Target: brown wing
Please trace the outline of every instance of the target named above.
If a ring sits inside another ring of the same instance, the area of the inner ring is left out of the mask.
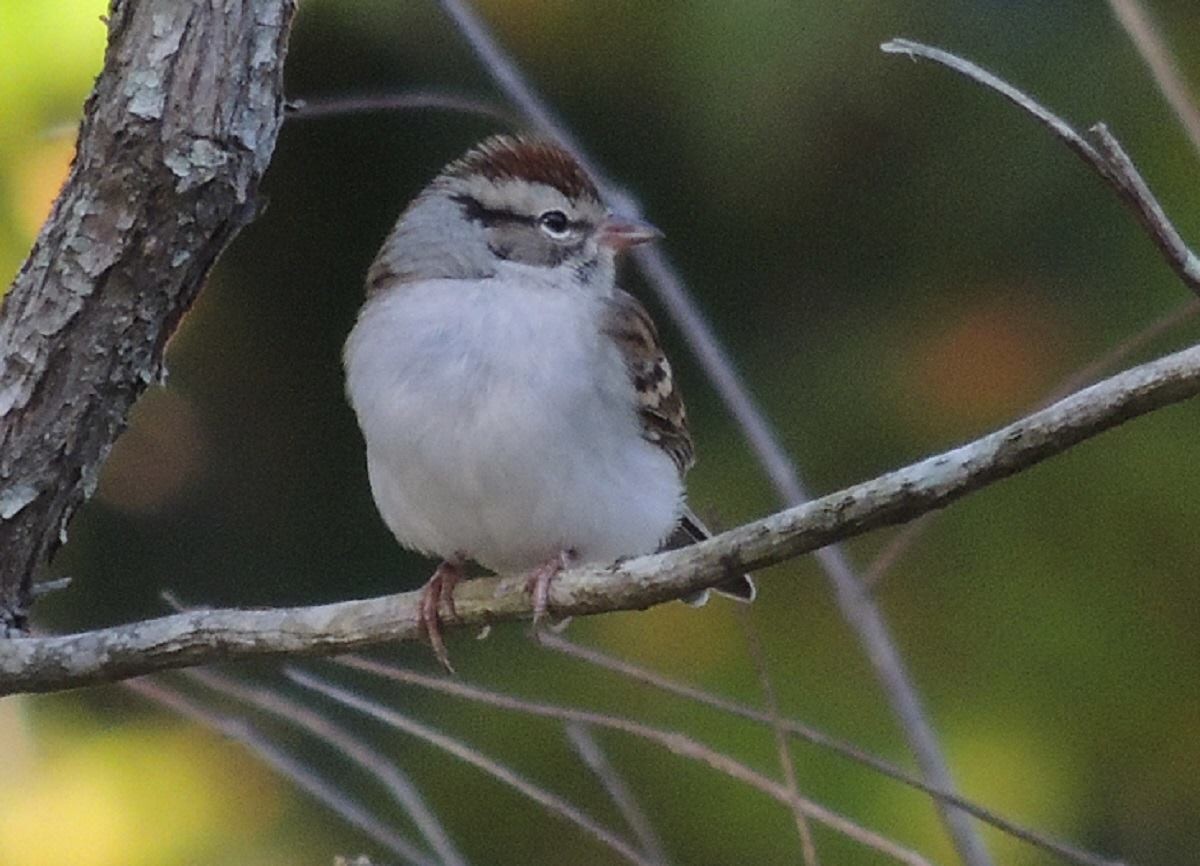
[[[686,412],[681,395],[674,381],[671,367],[660,346],[657,331],[647,311],[634,297],[617,289],[610,299],[604,332],[613,338],[624,358],[636,391],[643,438],[663,448],[670,456],[682,475],[694,464],[694,447],[687,427]]]

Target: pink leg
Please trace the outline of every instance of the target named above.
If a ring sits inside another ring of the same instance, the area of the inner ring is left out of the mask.
[[[572,550],[564,550],[532,570],[526,578],[525,584],[526,590],[532,596],[533,604],[533,624],[535,628],[548,612],[550,585],[554,577],[571,564],[578,555]]]
[[[443,560],[423,588],[418,622],[425,632],[437,659],[447,671],[454,674],[441,632],[441,619],[439,609],[444,600],[451,617],[456,619],[458,615],[453,598],[453,589],[463,576],[462,560]]]

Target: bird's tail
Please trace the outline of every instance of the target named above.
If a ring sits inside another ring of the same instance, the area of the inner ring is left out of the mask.
[[[709,538],[712,534],[700,519],[686,506],[680,522],[663,546],[665,550],[677,549]],[[716,585],[712,589],[721,594],[728,596],[744,603],[752,602],[756,596],[756,586],[749,575],[741,574]],[[706,603],[710,593],[705,589],[680,599],[691,606],[700,606]]]

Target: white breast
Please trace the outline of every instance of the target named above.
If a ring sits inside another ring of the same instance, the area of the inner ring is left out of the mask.
[[[529,286],[498,279],[474,281],[429,280],[374,297],[364,308],[346,346],[347,391],[365,437],[372,491],[383,518],[402,545],[443,558],[462,554],[496,571],[524,571],[568,548],[587,561],[605,561],[654,550],[676,523],[682,508],[683,485],[669,456],[641,438],[632,387],[616,348],[599,333],[600,300],[582,291]]]

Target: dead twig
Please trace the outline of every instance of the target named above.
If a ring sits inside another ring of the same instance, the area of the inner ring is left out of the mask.
[[[1200,258],[1189,249],[1123,148],[1103,123],[1095,124],[1089,131],[1095,140],[1091,142],[1061,118],[1022,91],[973,63],[944,50],[905,39],[894,39],[880,45],[883,52],[932,60],[981,85],[997,92],[1039,121],[1109,185],[1132,212],[1177,275],[1191,291],[1200,296]]]
[[[941,800],[1013,837],[1082,866],[1122,866],[1119,862],[1088,852],[1012,822],[952,791],[940,790],[894,765],[851,744],[797,721],[786,718],[773,719],[770,714],[671,679],[655,672],[591,648],[582,646],[557,635],[542,635],[540,645],[663,691],[733,715],[767,725],[778,725],[790,735],[859,764],[907,786]]]
[[[284,673],[296,683],[377,720],[390,727],[416,737],[487,773],[542,806],[548,811],[574,824],[630,862],[642,866],[656,866],[630,845],[563,798],[525,779],[511,769],[492,760],[473,748],[395,711],[332,684],[309,673],[293,668],[287,668]]]
[[[407,864],[414,866],[439,866],[438,862],[422,852],[419,848],[369,812],[364,806],[344,791],[326,781],[319,772],[297,760],[276,746],[272,740],[239,717],[214,711],[188,698],[177,690],[149,680],[139,679],[125,682],[124,687],[151,701],[240,743],[267,765],[343,819]]]
[[[333,660],[349,668],[396,682],[419,686],[453,696],[531,715],[617,730],[655,743],[678,755],[700,762],[765,794],[786,806],[796,805],[810,818],[866,846],[906,863],[929,864],[922,856],[807,798],[794,796],[786,787],[766,777],[747,766],[681,733],[661,730],[626,718],[532,702],[449,679],[433,677],[392,665],[356,656],[344,656]],[[371,703],[342,690],[338,701],[347,696],[346,705],[376,715],[367,708]],[[288,676],[312,678],[293,671]]]

